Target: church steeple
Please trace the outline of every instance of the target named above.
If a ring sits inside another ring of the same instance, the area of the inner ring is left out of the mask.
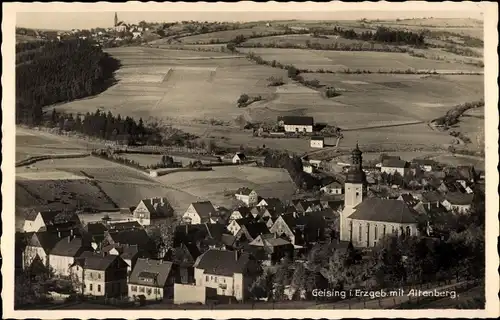
[[[116,27],[118,24],[118,17],[116,12],[115,11],[114,20],[114,26]]]
[[[346,177],[346,182],[355,183],[364,183],[365,181],[365,175],[362,166],[362,152],[359,148],[358,142],[357,144],[356,142],[356,147],[352,150],[351,155],[352,165],[348,172],[347,176]]]

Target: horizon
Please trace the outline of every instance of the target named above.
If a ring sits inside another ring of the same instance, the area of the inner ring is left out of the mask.
[[[75,12],[39,12],[18,12],[16,16],[16,27],[44,30],[62,30],[99,28],[113,27],[114,13],[116,12],[120,21],[127,23],[137,23],[144,21],[151,23],[168,23],[184,21],[210,22],[247,23],[269,21],[322,21],[326,22],[335,21],[353,21],[363,19],[372,20],[422,19],[426,18],[447,19],[469,19],[483,22],[482,12],[460,11],[450,11],[446,12],[426,11],[417,12],[413,11],[400,12],[386,11],[370,11],[347,10],[343,11],[334,11],[318,12],[314,11],[302,12],[267,12],[251,11],[247,12],[235,11],[163,11],[157,12],[135,11]]]

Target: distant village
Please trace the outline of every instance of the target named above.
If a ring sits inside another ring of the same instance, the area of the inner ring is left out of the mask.
[[[474,193],[484,187],[484,176],[472,167],[445,168],[430,160],[416,160],[408,162],[396,156],[381,155],[380,163],[372,167],[364,167],[361,149],[356,145],[351,154],[351,162],[334,164],[342,167],[341,180],[320,187],[315,196],[298,199],[264,198],[258,191],[243,185],[232,194],[237,205],[232,208],[219,207],[209,200],[186,204],[187,210],[177,217],[168,199],[159,194],[157,198],[145,199],[117,212],[97,213],[59,211],[33,211],[24,224],[23,232],[17,234],[16,247],[16,269],[48,273],[52,279],[69,283],[73,291],[63,292],[53,289],[53,299],[67,299],[75,294],[97,299],[124,298],[142,304],[161,301],[173,304],[199,303],[204,304],[213,299],[228,301],[246,301],[252,298],[250,288],[254,280],[267,268],[271,268],[284,259],[291,259],[300,264],[316,244],[330,243],[339,250],[346,250],[350,246],[363,250],[370,250],[386,235],[433,237],[445,239],[451,231],[428,223],[423,217],[449,212],[459,215],[468,213],[473,203]],[[317,170],[323,170],[327,163],[304,160],[303,170],[312,173]],[[410,174],[419,188],[412,188],[410,182],[403,189],[394,177],[402,179]],[[237,164],[244,158],[244,154],[236,154],[232,161]],[[319,270],[309,270],[316,273],[320,280],[323,276]],[[285,122],[285,127],[298,125]],[[389,191],[381,194],[382,187]]]

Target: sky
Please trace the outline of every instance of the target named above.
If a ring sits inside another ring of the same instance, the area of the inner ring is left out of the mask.
[[[130,7],[108,6],[99,11],[90,12],[86,10],[71,11],[71,7],[65,7],[65,12],[55,12],[54,7],[46,7],[41,10],[31,10],[29,6],[16,14],[16,26],[20,27],[61,30],[82,29],[100,27],[109,27],[113,25],[114,11],[118,13],[119,20],[129,23],[136,23],[142,20],[149,22],[172,22],[185,20],[208,21],[227,21],[231,22],[238,21],[242,22],[268,20],[355,20],[363,18],[372,19],[420,18],[425,17],[456,18],[467,18],[482,19],[481,9],[463,11],[436,10],[418,11],[411,10],[403,11],[395,11],[353,10],[352,5],[348,11],[317,10],[313,11],[295,10],[288,5],[281,10],[272,9],[264,11],[265,7],[255,7],[248,11],[227,11],[232,7],[226,6],[218,11],[216,6],[211,6],[205,11],[200,11],[199,6],[193,11],[166,11],[172,7],[163,5],[153,11],[130,11]]]

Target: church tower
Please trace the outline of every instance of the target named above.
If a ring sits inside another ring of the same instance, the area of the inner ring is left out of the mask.
[[[114,20],[114,26],[115,28],[118,24],[118,17],[116,12],[115,11]]]
[[[366,196],[367,189],[366,188],[366,176],[362,168],[362,153],[357,143],[355,148],[351,153],[352,164],[346,176],[345,185],[345,189],[344,208],[341,214],[340,233],[340,240],[345,241],[351,241],[351,229],[347,219],[354,211],[354,208],[363,201],[363,197]]]

